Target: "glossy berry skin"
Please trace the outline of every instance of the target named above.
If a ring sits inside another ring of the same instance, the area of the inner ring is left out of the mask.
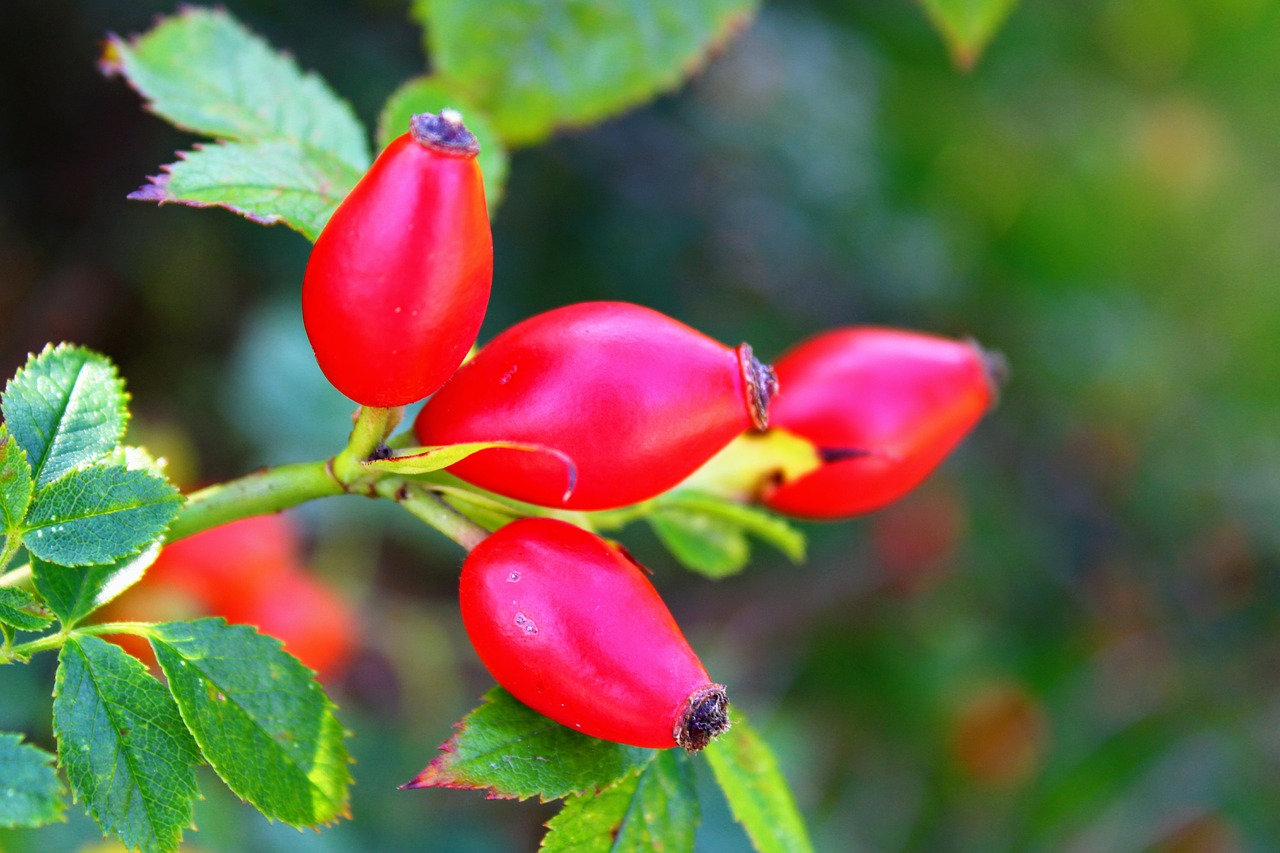
[[[593,534],[566,522],[543,518],[523,518],[497,530],[473,550],[464,563],[460,588],[461,613],[466,631],[482,662],[497,681],[520,701],[556,721],[591,736],[642,747],[699,749],[728,725],[723,687],[713,684],[642,569],[624,553]]]
[[[872,327],[846,327],[814,336],[784,354],[775,364],[782,390],[771,408],[772,425],[813,442],[823,463],[814,471],[765,489],[765,504],[782,513],[803,518],[841,518],[873,511],[904,495],[926,478],[970,431],[994,402],[1003,372],[1003,361],[972,343],[901,330]]]
[[[765,425],[773,374],[751,356],[749,347],[730,348],[657,311],[625,302],[590,302],[570,305],[534,316],[502,332],[451,378],[419,413],[414,429],[423,446],[502,440],[549,447],[572,460],[576,482],[566,498],[571,475],[564,460],[550,454],[507,449],[484,449],[448,469],[474,485],[534,504],[582,510],[613,508],[648,499],[674,486],[743,431]]]
[[[476,339],[489,299],[493,265],[492,241],[475,141],[454,113],[415,115],[409,132],[391,142],[334,213],[313,247],[305,274],[302,296],[304,324],[321,370],[339,391],[364,406],[389,407],[411,404],[431,394],[455,371]]]

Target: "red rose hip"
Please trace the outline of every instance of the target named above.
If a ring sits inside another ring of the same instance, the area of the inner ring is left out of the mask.
[[[847,327],[816,335],[785,353],[775,364],[782,390],[771,408],[772,425],[813,443],[822,462],[815,470],[766,488],[763,501],[774,510],[801,518],[840,518],[873,511],[901,497],[925,479],[960,442],[994,403],[1006,370],[1002,357],[987,353],[972,342],[878,327]]]
[[[642,569],[622,551],[593,534],[567,522],[543,518],[523,518],[497,530],[477,546],[466,559],[461,576],[460,603],[465,629],[482,662],[497,681],[519,700],[555,721],[593,737],[648,748],[682,747],[695,752],[728,727],[725,688],[712,682]]]
[[[380,407],[407,405],[430,395],[454,372],[474,342],[487,307],[493,268],[492,242],[475,140],[454,112],[414,115],[409,132],[390,143],[332,216],[313,247],[304,278],[302,297],[304,324],[321,370],[338,390],[363,406]]]
[[[768,401],[775,387],[772,371],[755,360],[747,344],[732,349],[657,311],[625,302],[591,302],[570,305],[531,317],[501,333],[466,364],[426,403],[414,426],[423,446],[486,441],[508,441],[546,447],[562,455],[507,449],[485,449],[450,467],[450,471],[473,485],[539,505],[591,511],[627,505],[656,496],[674,486],[743,431],[766,426]],[[566,456],[573,462],[577,483],[566,498]]]

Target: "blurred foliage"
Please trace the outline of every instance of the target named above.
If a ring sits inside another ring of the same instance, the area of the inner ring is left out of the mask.
[[[919,4],[776,0],[688,86],[647,108],[516,153],[495,223],[496,289],[482,339],[532,312],[582,298],[637,300],[768,357],[815,329],[842,323],[893,324],[976,338],[1008,355],[1015,372],[1002,404],[942,472],[902,504],[858,522],[813,526],[809,562],[797,568],[763,548],[745,573],[715,583],[677,570],[652,539],[629,537],[705,661],[778,751],[820,850],[1268,850],[1280,834],[1279,688],[1280,412],[1277,90],[1280,85],[1280,7],[1264,0],[1091,0],[1017,5],[971,71],[959,72]],[[345,405],[314,370],[293,308],[308,248],[302,237],[221,213],[130,204],[122,197],[192,140],[142,112],[136,95],[93,70],[103,33],[140,31],[172,4],[138,0],[8,0],[0,11],[0,361],[6,376],[48,340],[71,339],[113,355],[130,384],[141,432],[201,482],[338,448],[346,434]],[[455,610],[457,551],[356,501],[318,506],[313,560],[372,614],[365,651],[337,692],[355,751],[354,821],[315,836],[272,826],[221,794],[199,804],[193,845],[204,851],[532,850],[552,810],[534,803],[491,804],[468,792],[396,792],[490,683],[467,646]],[[425,70],[407,0],[317,0],[305,6],[238,0],[231,11],[349,98],[368,127],[399,83]],[[46,661],[5,674],[4,724],[49,747]],[[85,817],[47,831],[0,833],[4,850],[90,849],[98,835]],[[742,833],[707,791],[698,851],[741,851]]]

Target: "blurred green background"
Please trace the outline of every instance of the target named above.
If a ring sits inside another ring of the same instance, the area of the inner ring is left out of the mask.
[[[746,338],[766,358],[815,330],[842,323],[890,324],[976,338],[1010,357],[1014,377],[999,407],[937,476],[899,505],[855,522],[811,526],[811,560],[796,568],[762,548],[748,573],[716,583],[683,572],[640,530],[626,533],[707,665],[774,744],[821,851],[1224,851],[1280,849],[1280,239],[1280,5],[1262,0],[1023,0],[972,72],[957,72],[920,8],[907,0],[774,1],[685,88],[643,109],[515,154],[505,201],[495,214],[496,287],[482,339],[534,311],[581,299],[628,299],[663,310],[731,344]],[[124,196],[192,140],[144,112],[134,92],[94,71],[101,36],[139,32],[172,5],[148,0],[5,0],[0,5],[0,368],[6,377],[46,341],[73,340],[106,352],[120,363],[134,397],[135,439],[170,457],[173,474],[188,486],[241,474],[255,465],[328,456],[343,443],[350,406],[317,372],[296,306],[309,244],[298,235],[223,213],[126,202]],[[357,666],[333,688],[354,737],[354,820],[315,835],[268,824],[207,776],[191,849],[213,851],[532,851],[554,806],[486,802],[480,793],[393,790],[419,770],[490,682],[466,644],[456,612],[457,549],[384,506],[345,498],[306,508],[314,567],[361,608],[365,637]],[[231,0],[233,14],[328,80],[371,127],[384,98],[425,63],[406,0]],[[52,659],[0,672],[0,725],[47,745]],[[74,806],[67,825],[0,836],[3,851],[89,849],[97,828]],[[747,844],[712,786],[706,786],[698,851],[741,851]]]

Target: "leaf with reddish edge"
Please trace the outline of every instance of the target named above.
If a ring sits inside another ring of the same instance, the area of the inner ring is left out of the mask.
[[[583,735],[528,708],[499,686],[485,694],[483,703],[455,725],[456,732],[440,749],[440,754],[402,789],[441,787],[487,791],[489,799],[526,799],[537,795],[543,802],[601,788],[650,763],[659,751],[614,743]]]
[[[1018,0],[921,0],[921,4],[931,21],[941,34],[946,42],[954,64],[963,71],[971,70],[991,40],[1013,10]]]
[[[223,10],[189,7],[160,21],[148,32],[126,39],[110,34],[99,66],[106,75],[120,75],[146,99],[147,108],[180,128],[215,138],[217,144],[195,146],[130,195],[130,199],[204,207],[224,207],[261,224],[283,223],[314,241],[337,205],[369,166],[370,156],[364,130],[350,105],[341,100],[318,75],[302,71],[292,57],[278,51]]]
[[[504,441],[472,442],[426,447],[412,448],[401,454],[383,459],[375,459],[362,463],[366,469],[385,474],[412,475],[429,473],[444,469],[479,451],[496,448],[525,451],[549,455],[565,466],[566,486],[563,499],[568,500],[577,484],[577,468],[572,458],[562,451],[539,444]]]

